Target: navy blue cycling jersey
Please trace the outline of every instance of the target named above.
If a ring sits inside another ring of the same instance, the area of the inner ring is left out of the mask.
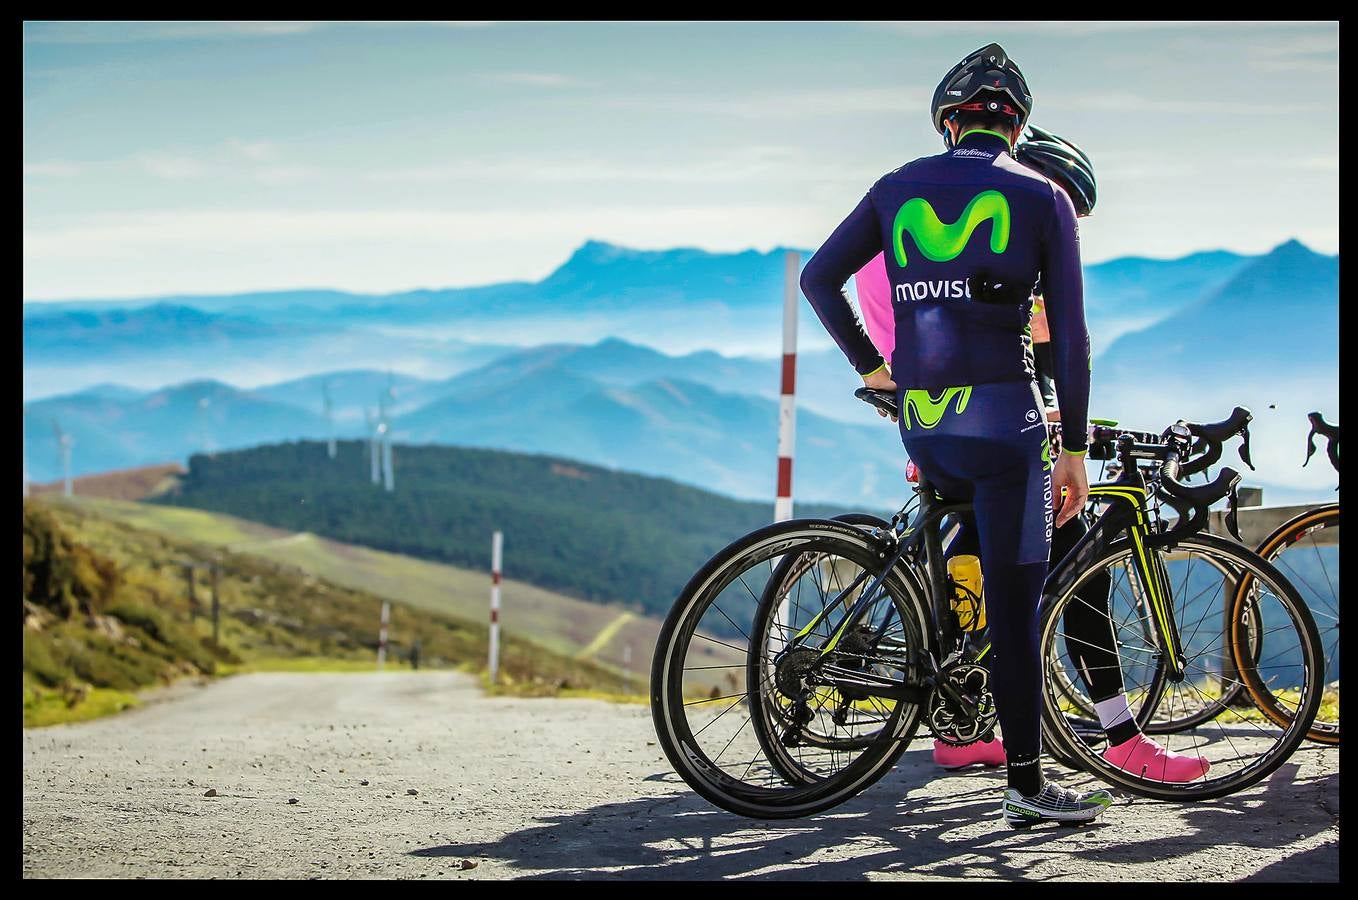
[[[869,374],[884,365],[842,289],[850,277],[883,251],[892,288],[896,340],[891,362],[893,379],[904,389],[925,391],[1034,378],[1029,323],[1031,291],[1041,277],[1052,343],[1057,391],[1065,421],[1084,422],[1087,415],[1090,368],[1076,215],[1069,197],[1054,182],[1013,160],[1006,138],[989,131],[972,130],[952,150],[910,162],[880,179],[805,266],[800,285],[822,322],[860,374]],[[982,302],[970,295],[974,278],[999,286],[1004,302]],[[1068,452],[1082,452],[1086,444],[1082,429],[1071,429]]]

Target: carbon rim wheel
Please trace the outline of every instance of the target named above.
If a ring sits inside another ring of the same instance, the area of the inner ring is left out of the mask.
[[[659,742],[675,769],[696,792],[715,804],[738,814],[759,818],[783,818],[810,815],[842,802],[883,776],[904,749],[918,724],[918,714],[901,704],[881,731],[880,738],[861,748],[825,755],[813,779],[788,779],[767,757],[753,726],[751,692],[746,682],[755,613],[770,579],[786,554],[831,553],[870,564],[880,550],[880,543],[859,528],[826,520],[794,520],[772,525],[741,538],[716,555],[688,582],[662,627],[652,667],[651,706]]]
[[[1259,545],[1257,552],[1276,567],[1299,593],[1315,620],[1324,653],[1324,669],[1321,707],[1307,735],[1310,740],[1329,745],[1340,743],[1339,704],[1340,658],[1339,603],[1340,594],[1339,539],[1340,511],[1338,504],[1331,504],[1307,512],[1281,525]],[[1245,686],[1256,705],[1270,718],[1281,724],[1292,714],[1289,704],[1279,698],[1263,678],[1245,678]],[[1253,594],[1255,587],[1254,578],[1243,578],[1235,598],[1238,618],[1257,614]]]
[[[1221,607],[1221,595],[1233,596],[1236,586],[1229,572],[1251,573],[1256,584],[1256,602],[1265,627],[1259,637],[1260,656],[1256,659],[1227,654],[1230,665],[1271,681],[1280,697],[1289,689],[1294,717],[1277,724],[1240,697],[1191,729],[1157,737],[1157,742],[1170,751],[1203,757],[1212,765],[1207,773],[1185,784],[1160,780],[1151,772],[1126,772],[1102,758],[1108,741],[1101,732],[1078,733],[1063,714],[1058,693],[1044,685],[1043,714],[1053,738],[1065,752],[1078,758],[1084,771],[1138,795],[1167,800],[1195,800],[1221,796],[1254,784],[1282,764],[1305,736],[1305,728],[1319,704],[1321,651],[1314,623],[1292,586],[1265,561],[1238,545],[1207,535],[1196,535],[1177,544],[1173,551],[1161,551],[1172,595],[1170,601],[1184,648],[1187,677],[1179,684],[1167,680],[1152,629],[1144,629],[1135,611],[1140,607],[1128,582],[1136,582],[1131,567],[1133,549],[1122,541],[1043,611],[1041,650],[1045,670],[1066,651],[1062,626],[1066,605],[1078,600],[1080,588],[1102,572],[1109,572],[1112,587],[1109,601],[1123,686],[1134,709],[1141,693],[1153,693],[1158,678],[1166,683],[1157,703],[1168,705],[1170,718],[1183,717],[1182,708],[1215,706],[1223,686],[1246,683],[1242,671],[1216,671],[1209,667],[1221,657],[1221,643],[1237,643],[1201,610]],[[1246,628],[1239,628],[1238,642],[1244,644]]]
[[[816,649],[832,641],[838,616],[820,617],[831,598],[844,594],[837,614],[846,612],[875,578],[878,569],[863,566],[885,561],[877,555],[856,560],[827,551],[785,555],[760,602],[751,644],[759,650],[748,657],[747,683],[760,685],[750,696],[753,726],[768,759],[788,781],[819,782],[823,755],[868,748],[881,737],[896,715],[918,716],[918,712],[891,699],[820,683],[807,686],[793,683],[800,669],[813,680],[828,668],[904,683],[915,666],[907,660],[923,645],[920,626],[911,610],[921,607],[923,590],[903,571],[883,583],[861,624],[842,633],[832,652],[823,655]],[[806,647],[788,651],[788,641],[806,630]]]

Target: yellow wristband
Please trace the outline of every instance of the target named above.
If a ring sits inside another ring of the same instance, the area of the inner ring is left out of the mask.
[[[865,378],[880,372],[888,366],[884,361],[880,366],[873,370],[867,373],[862,373],[861,377]]]
[[[1069,450],[1064,447],[1063,446],[1061,452],[1064,454],[1068,454],[1074,456],[1079,456],[1083,457],[1087,454],[1088,448],[1077,451]]]

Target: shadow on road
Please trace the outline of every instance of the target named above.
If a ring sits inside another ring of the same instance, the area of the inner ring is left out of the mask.
[[[962,787],[943,798],[927,784],[938,776],[925,751],[908,752],[892,774],[864,794],[827,813],[801,820],[748,820],[713,807],[685,787],[680,793],[600,805],[582,811],[548,816],[493,843],[444,845],[413,850],[416,857],[482,857],[538,873],[527,878],[719,879],[724,878],[863,880],[867,874],[926,870],[930,876],[963,878],[980,873],[1010,880],[1079,876],[1084,858],[1119,863],[1169,861],[1224,844],[1273,850],[1333,826],[1338,805],[1338,773],[1296,783],[1297,765],[1287,764],[1245,795],[1181,805],[1126,798],[1108,814],[1109,824],[1079,830],[1048,826],[1017,832],[1000,824],[997,800],[1005,778],[996,772],[978,772],[952,782]],[[1336,841],[1250,874],[1250,880],[1338,879],[1337,830]],[[671,772],[643,780],[682,784]],[[994,823],[977,833],[977,822]]]

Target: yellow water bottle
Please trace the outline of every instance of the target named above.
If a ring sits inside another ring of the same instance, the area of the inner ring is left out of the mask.
[[[985,614],[982,590],[982,575],[979,557],[962,553],[947,560],[947,570],[954,587],[950,600],[951,606],[959,621],[959,626],[966,631],[976,631],[985,627]]]

